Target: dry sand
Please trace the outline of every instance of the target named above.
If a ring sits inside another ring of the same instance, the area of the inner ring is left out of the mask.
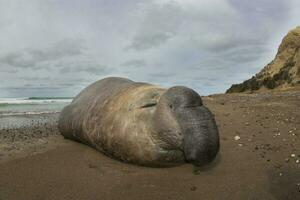
[[[45,122],[38,119],[34,119],[31,126],[0,129],[0,200],[20,199],[132,199],[245,199],[300,199],[300,92],[294,91],[290,92],[269,94],[255,94],[215,95],[204,98],[204,102],[215,114],[220,133],[221,143],[220,155],[212,165],[195,172],[192,166],[188,164],[170,168],[150,168],[137,166],[120,162],[107,157],[87,146],[63,139],[59,134],[56,127],[57,115],[42,117],[52,119]],[[4,123],[5,119],[0,119],[0,123]]]

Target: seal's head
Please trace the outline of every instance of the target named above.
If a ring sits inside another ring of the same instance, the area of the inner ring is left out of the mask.
[[[219,150],[219,135],[215,120],[212,114],[202,103],[201,98],[197,92],[189,88],[181,86],[176,86],[169,89],[163,94],[161,96],[157,104],[156,110],[154,114],[154,120],[156,132],[160,134],[170,143],[178,142],[178,138],[181,138],[180,147],[184,154],[186,161],[198,166],[202,166],[214,160]]]

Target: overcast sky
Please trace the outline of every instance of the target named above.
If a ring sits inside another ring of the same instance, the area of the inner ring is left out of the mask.
[[[175,85],[183,85],[191,87],[203,95],[224,92],[230,85],[249,78],[257,72],[275,56],[278,46],[283,36],[291,29],[300,24],[300,0],[166,0],[5,0],[0,0],[0,97],[51,96],[74,96],[83,88],[95,81],[108,76],[122,76],[138,81],[149,82],[167,87]]]

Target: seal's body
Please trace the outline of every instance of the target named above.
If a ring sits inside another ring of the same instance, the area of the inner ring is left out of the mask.
[[[64,137],[70,139],[85,143],[110,156],[120,160],[137,164],[151,166],[165,166],[177,164],[189,161],[197,165],[203,165],[213,160],[219,149],[219,142],[218,131],[213,116],[202,104],[200,96],[194,91],[188,88],[180,86],[174,87],[167,90],[150,84],[136,82],[122,78],[106,78],[96,82],[85,89],[76,97],[71,104],[64,108],[60,115],[59,124],[59,129]]]

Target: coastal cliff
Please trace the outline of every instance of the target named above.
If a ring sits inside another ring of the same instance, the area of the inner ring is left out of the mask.
[[[280,45],[277,53],[275,59],[262,69],[261,71],[251,78],[239,84],[234,84],[225,92],[228,93],[251,92],[256,91],[263,89],[283,89],[300,85],[300,27],[297,27],[289,32],[283,39]]]

